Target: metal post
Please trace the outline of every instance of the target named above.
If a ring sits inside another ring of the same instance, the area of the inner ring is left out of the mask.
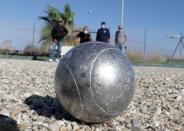
[[[182,52],[182,44],[180,44],[180,58],[181,60]]]
[[[37,60],[37,56],[35,52],[36,51],[35,48],[35,24],[33,22],[33,38],[32,39],[33,45],[32,56],[33,54],[32,60]]]
[[[181,39],[180,52],[180,59],[182,59],[182,53],[183,41],[183,35],[181,31],[180,36],[181,34]]]
[[[33,43],[33,47],[35,47],[35,24],[33,24],[33,37],[32,41]]]
[[[180,41],[179,41],[171,57],[169,60],[174,58],[174,56],[180,44]]]
[[[147,29],[145,29],[144,38],[144,58],[146,55],[146,48],[147,36]]]
[[[124,25],[124,0],[121,0],[122,3],[120,4],[122,4],[121,9],[121,25]]]

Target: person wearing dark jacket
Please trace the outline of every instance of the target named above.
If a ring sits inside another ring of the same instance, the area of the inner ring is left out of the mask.
[[[61,52],[61,48],[63,44],[63,40],[66,35],[68,34],[68,30],[65,27],[64,22],[61,18],[58,22],[57,20],[56,26],[55,24],[53,28],[52,27],[51,35],[53,43],[52,43],[50,47],[50,51],[49,55],[50,57],[49,61],[54,61],[58,62],[58,57],[60,57]]]
[[[104,22],[101,23],[101,27],[102,28],[98,29],[96,39],[96,41],[104,42],[109,43],[110,39],[110,32],[108,28],[106,28],[106,23]]]
[[[80,44],[86,42],[93,40],[91,38],[91,34],[90,34],[87,26],[84,26],[83,31],[77,34],[77,36],[80,40]]]

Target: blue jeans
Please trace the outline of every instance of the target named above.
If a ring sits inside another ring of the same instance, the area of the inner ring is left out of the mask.
[[[127,56],[127,47],[123,44],[115,43],[115,47],[116,47],[121,50],[122,53],[126,56]]]
[[[53,60],[55,60],[60,57],[61,52],[61,48],[63,44],[63,40],[59,40],[61,41],[53,42],[50,47],[49,57]]]

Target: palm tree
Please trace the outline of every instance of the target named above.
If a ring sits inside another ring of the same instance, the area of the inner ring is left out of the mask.
[[[64,11],[65,12],[61,14],[61,18],[65,21],[66,26],[69,32],[67,36],[65,38],[64,44],[67,45],[74,45],[74,33],[73,35],[74,21],[75,13],[71,11],[71,9],[69,4],[68,2],[65,6]]]
[[[45,12],[46,14],[46,16],[40,16],[39,19],[43,20],[45,23],[44,27],[42,29],[41,34],[42,32],[41,36],[41,40],[39,41],[42,41],[42,49],[48,50],[49,46],[52,41],[50,33],[54,24],[57,23],[55,22],[61,18],[63,19],[66,25],[67,30],[68,28],[69,33],[65,40],[64,41],[65,45],[66,43],[73,44],[71,43],[73,38],[72,35],[72,30],[74,23],[73,25],[74,19],[74,13],[71,11],[70,6],[71,5],[67,4],[66,3],[65,8],[63,13],[61,12],[56,8],[52,6],[49,6]]]
[[[74,12],[71,11],[69,3],[68,2],[65,6],[64,13],[61,13],[61,18],[65,21],[66,25],[67,28],[71,28],[72,27],[74,23],[72,22],[74,22],[74,18],[75,16]]]

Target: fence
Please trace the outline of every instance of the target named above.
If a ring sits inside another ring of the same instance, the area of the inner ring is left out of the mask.
[[[49,51],[45,52],[46,51],[42,51],[39,49],[24,50],[6,50],[0,49],[0,54],[8,55],[12,55],[25,56],[32,56],[34,60],[37,59],[37,56],[49,56]],[[61,49],[61,56],[62,56],[68,52],[69,50],[73,48],[73,46],[63,46]]]

